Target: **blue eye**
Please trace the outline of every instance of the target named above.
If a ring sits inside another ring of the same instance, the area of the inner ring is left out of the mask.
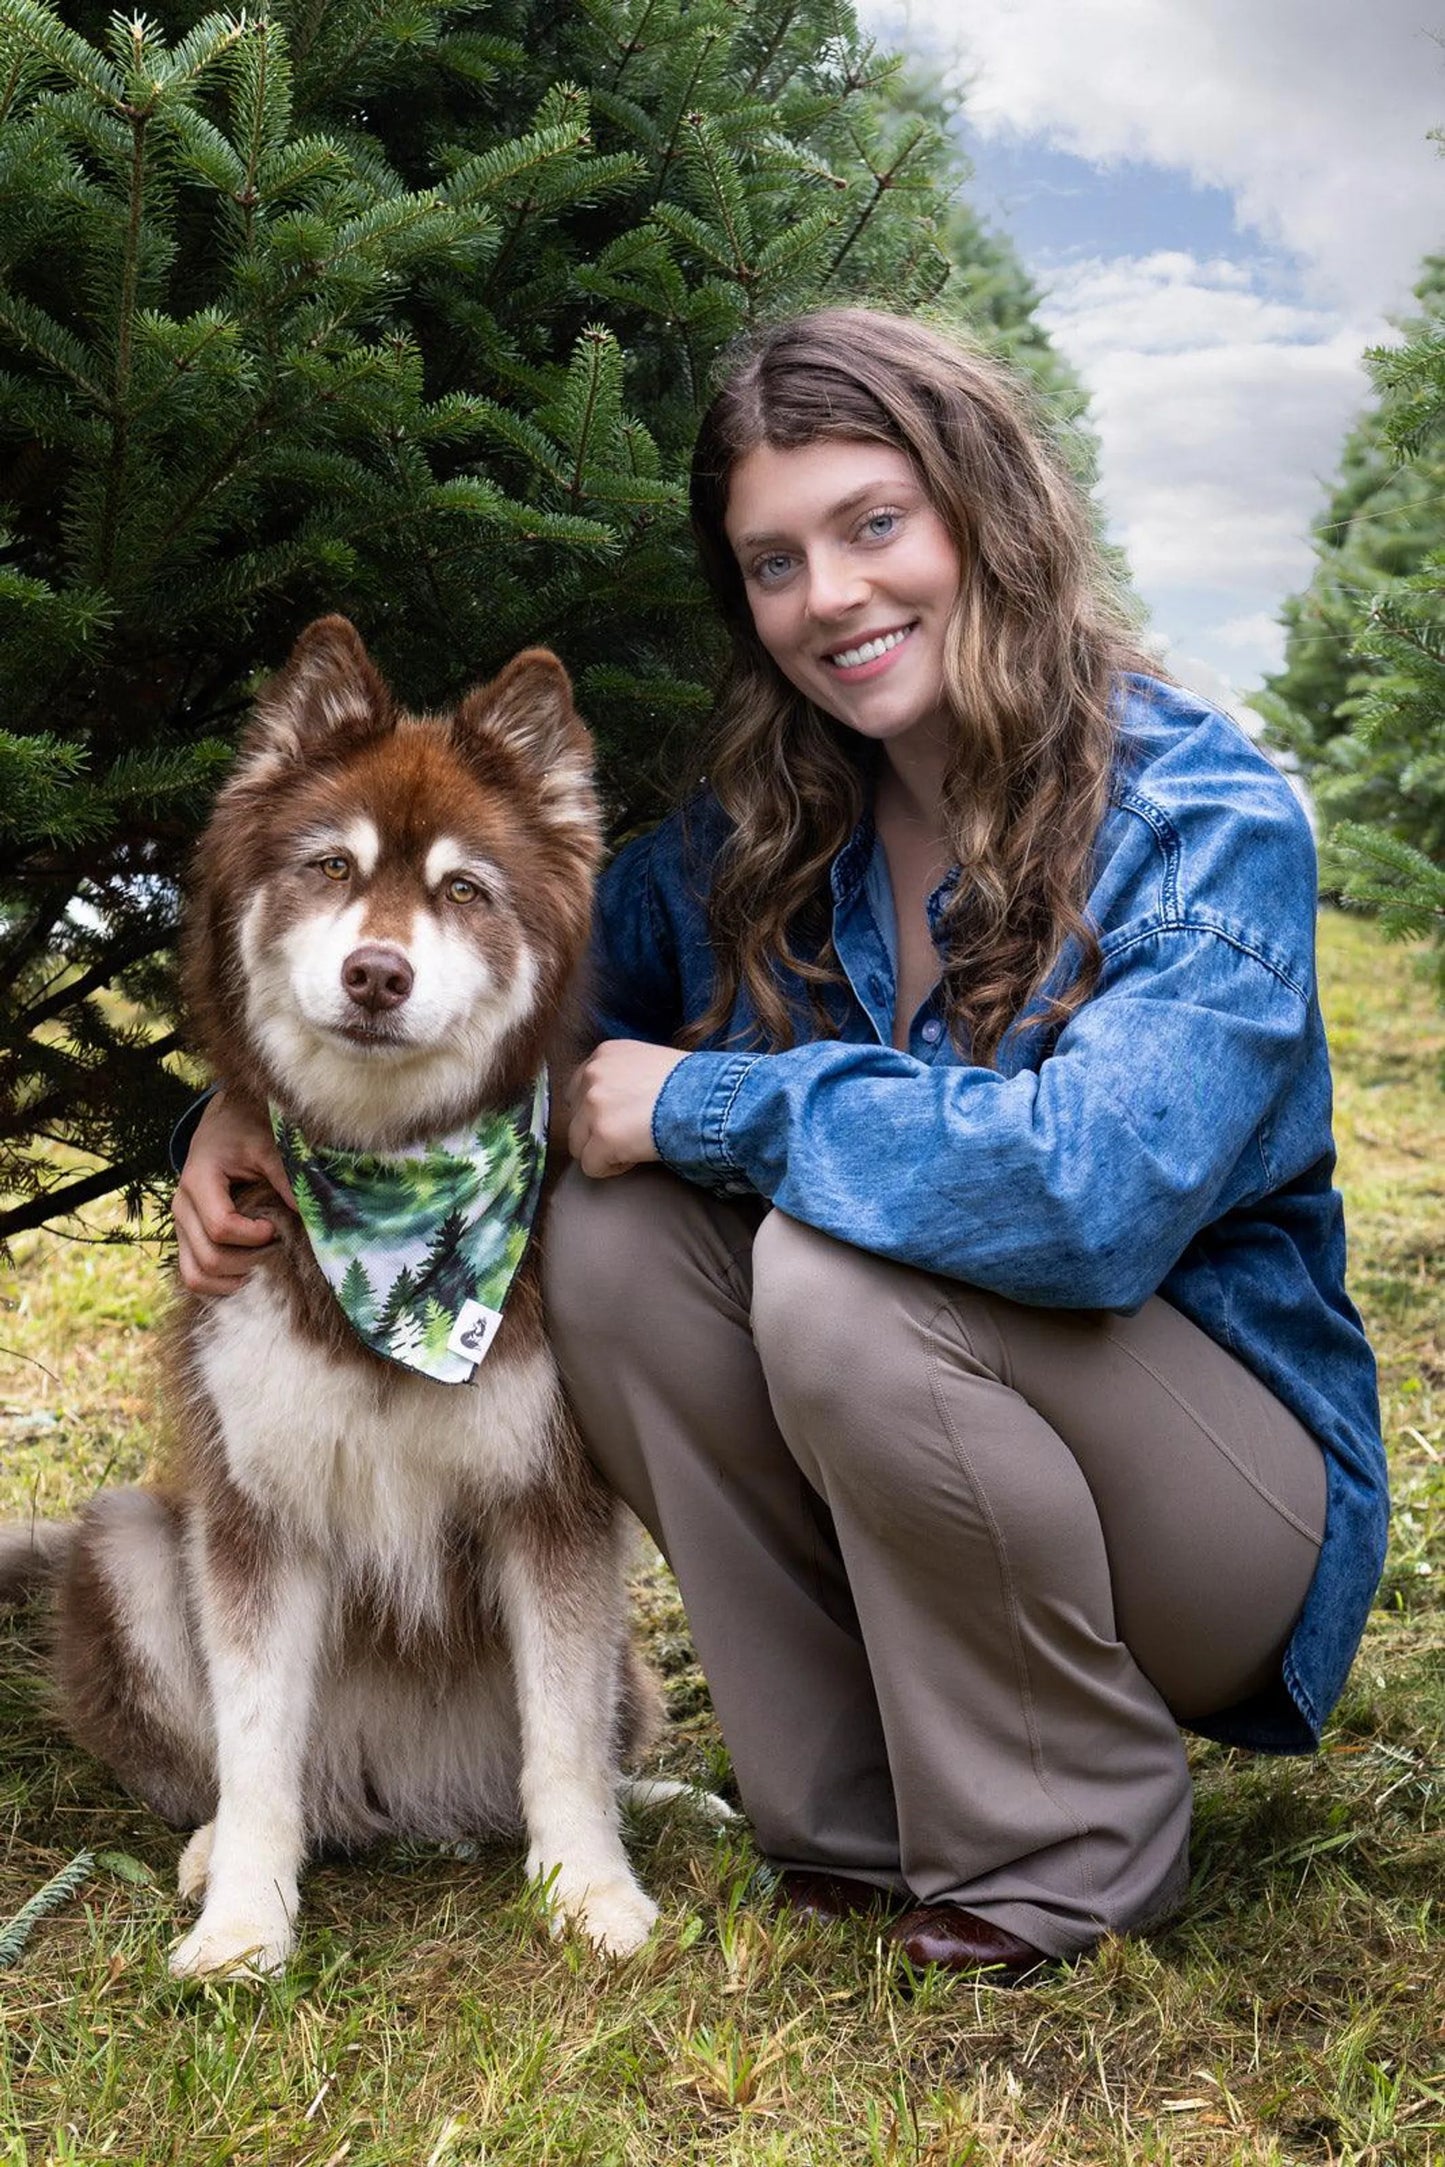
[[[756,560],[752,568],[752,576],[761,583],[774,583],[786,575],[791,566],[792,559],[781,552]]]
[[[864,523],[864,532],[870,539],[885,539],[890,537],[900,522],[900,515],[892,511],[878,511],[869,516]]]

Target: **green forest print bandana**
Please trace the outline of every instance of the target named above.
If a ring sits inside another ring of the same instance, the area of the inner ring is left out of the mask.
[[[372,1352],[441,1383],[467,1383],[490,1346],[531,1232],[544,1171],[548,1092],[545,1067],[525,1098],[452,1137],[395,1157],[313,1147],[273,1105],[271,1124],[314,1255],[352,1328]]]

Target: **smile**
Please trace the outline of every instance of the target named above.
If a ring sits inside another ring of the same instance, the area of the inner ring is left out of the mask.
[[[840,670],[851,670],[875,662],[901,645],[911,634],[916,625],[911,624],[870,639],[852,648],[837,651],[823,657],[830,667]]]

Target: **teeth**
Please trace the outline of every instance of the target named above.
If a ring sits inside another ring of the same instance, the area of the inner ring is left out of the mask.
[[[905,639],[912,628],[908,627],[865,643],[857,648],[831,654],[827,658],[832,665],[839,668],[857,667],[894,649]]]

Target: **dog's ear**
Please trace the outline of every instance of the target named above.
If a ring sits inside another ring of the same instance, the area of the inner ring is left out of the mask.
[[[352,623],[338,614],[315,620],[300,633],[285,664],[262,689],[242,743],[242,765],[250,778],[331,748],[352,747],[391,728],[393,716],[388,692]]]
[[[521,758],[540,783],[546,816],[555,821],[596,823],[598,816],[593,786],[593,748],[590,733],[574,707],[570,679],[559,659],[548,650],[536,647],[519,653],[495,679],[468,692],[453,718],[454,735],[461,748],[481,750],[500,742]]]

